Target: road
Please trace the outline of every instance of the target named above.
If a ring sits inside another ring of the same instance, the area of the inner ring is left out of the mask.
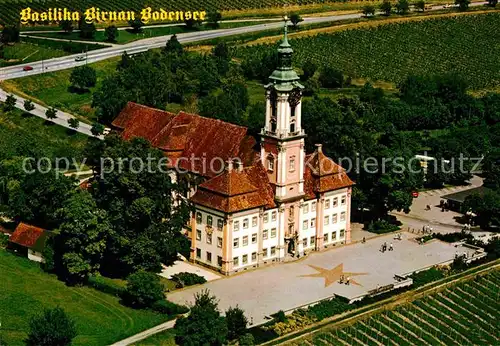
[[[165,46],[166,42],[170,39],[171,35],[166,35],[135,41],[124,45],[100,49],[88,52],[87,61],[76,62],[75,58],[82,54],[77,54],[41,61],[35,62],[28,64],[34,69],[30,71],[23,71],[22,66],[13,66],[0,69],[0,80],[12,79],[49,72],[66,69],[119,56],[126,52],[130,55]],[[284,24],[281,22],[274,22],[241,27],[179,34],[177,36],[181,43],[187,43],[235,35],[252,33],[272,29],[279,29]],[[364,16],[360,13],[351,14],[336,15],[321,17],[310,17],[304,18],[303,24],[311,24],[331,22],[352,19],[358,19]],[[483,6],[485,2],[473,3],[469,6]],[[443,6],[434,6],[432,11],[443,9]]]
[[[38,104],[34,103],[35,109],[28,113],[67,128],[83,134],[89,136],[93,136],[91,130],[92,126],[86,123],[80,122],[78,129],[73,129],[68,125],[68,120],[75,117],[68,113],[63,112],[58,110],[57,114],[57,118],[52,120],[48,120],[45,115],[47,108]],[[15,107],[24,111],[24,103],[25,99],[21,97],[16,95],[17,102]],[[4,90],[0,89],[0,101],[4,102],[8,94]],[[103,139],[103,135],[97,138]]]

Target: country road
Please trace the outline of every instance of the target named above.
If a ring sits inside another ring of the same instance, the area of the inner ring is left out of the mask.
[[[33,70],[29,71],[24,71],[22,66],[13,66],[0,69],[0,80],[12,79],[49,72],[66,69],[119,56],[126,52],[129,54],[134,54],[146,51],[150,49],[163,47],[172,35],[165,35],[136,41],[123,45],[95,50],[87,53],[87,60],[78,62],[74,59],[81,54],[77,54],[30,63]],[[278,29],[283,26],[283,22],[272,22],[235,28],[214,30],[179,34],[177,36],[181,43],[188,43],[217,38],[250,33],[273,29]],[[320,17],[310,17],[304,18],[303,24],[310,24],[331,22],[352,19],[358,19],[364,16],[361,12],[352,14],[336,15]],[[487,2],[479,2],[477,3],[471,3],[470,6],[482,6]],[[443,9],[443,6],[433,6],[432,11]]]

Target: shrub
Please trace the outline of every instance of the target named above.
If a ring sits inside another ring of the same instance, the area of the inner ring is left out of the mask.
[[[160,280],[159,276],[153,273],[143,271],[139,271],[132,274],[127,278],[127,284],[125,292],[123,296],[124,302],[128,305],[139,308],[146,307],[151,307],[156,301],[164,299],[164,287]]]
[[[332,67],[326,66],[320,70],[319,81],[322,86],[326,88],[340,88],[344,86],[344,77],[343,72]]]
[[[28,336],[25,342],[29,346],[61,346],[70,345],[72,340],[77,334],[75,324],[66,314],[63,309],[58,307],[53,309],[47,309],[40,315],[32,317],[29,323],[30,329]]]
[[[120,297],[124,296],[125,292],[126,292],[125,287],[121,286],[118,284],[101,276],[90,276],[88,282],[89,286],[95,289],[105,293],[114,295]]]
[[[177,287],[180,288],[187,286],[191,286],[193,285],[206,283],[206,279],[203,277],[193,273],[186,272],[182,272],[177,274],[172,275],[171,279],[177,283]]]
[[[349,310],[353,308],[353,306],[342,300],[335,298],[331,299],[322,301],[308,308],[308,314],[319,320],[339,314]]]
[[[225,317],[226,315],[226,321],[228,329],[228,339],[233,340],[237,339],[243,335],[246,331],[248,321],[244,314],[244,311],[237,306],[234,308],[230,307],[226,312]]]
[[[307,311],[303,309],[298,309],[288,316],[285,322],[277,322],[270,326],[263,327],[263,329],[269,329],[273,331],[280,336],[303,328],[316,322],[316,319],[312,316],[308,315]]]
[[[169,301],[168,301],[164,299],[156,301],[152,306],[152,309],[160,313],[168,315],[178,315],[187,313],[190,309],[187,307],[182,305],[178,305]]]
[[[0,248],[4,248],[8,244],[9,236],[7,234],[1,233],[0,234]]]
[[[386,220],[379,220],[375,221],[371,221],[365,228],[367,231],[379,234],[388,233],[396,231],[400,229],[399,226],[395,225],[391,223]]]
[[[443,270],[436,267],[429,268],[431,269],[412,274],[411,277],[413,280],[413,285],[416,287],[422,286],[428,283],[436,281],[444,277],[445,276],[445,272]]]
[[[241,346],[251,346],[255,345],[255,341],[253,335],[249,333],[246,333],[239,338],[238,343]]]

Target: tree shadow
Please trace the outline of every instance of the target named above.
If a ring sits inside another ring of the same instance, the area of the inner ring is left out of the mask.
[[[69,86],[68,88],[68,92],[73,93],[80,95],[86,94],[90,92],[90,90],[85,88],[77,88],[73,86]]]

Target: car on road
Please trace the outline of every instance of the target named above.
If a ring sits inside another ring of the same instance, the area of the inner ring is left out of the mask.
[[[24,66],[23,69],[23,71],[29,71],[33,70],[33,67],[29,66]]]
[[[75,62],[76,61],[78,62],[86,60],[86,57],[84,56],[79,56],[75,58]]]

